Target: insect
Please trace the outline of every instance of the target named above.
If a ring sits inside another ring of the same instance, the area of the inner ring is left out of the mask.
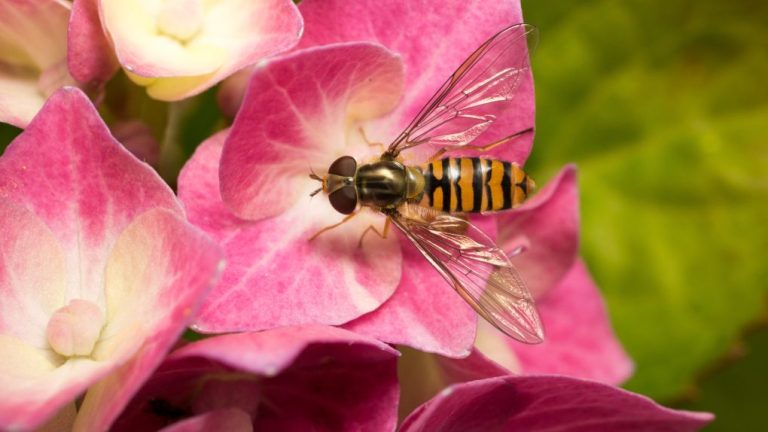
[[[341,222],[321,230],[314,237],[349,220],[364,206],[387,215],[387,221],[382,233],[371,226],[363,234],[372,229],[382,237],[386,236],[390,223],[394,224],[477,313],[507,335],[526,343],[540,343],[543,339],[543,329],[530,292],[506,254],[486,235],[464,218],[467,214],[503,211],[518,205],[533,191],[535,184],[517,164],[488,158],[451,156],[450,151],[471,149],[481,153],[510,142],[533,129],[520,131],[481,146],[472,144],[510,104],[528,70],[528,42],[536,29],[526,24],[517,24],[506,28],[487,40],[463,62],[415,117],[407,128],[394,140],[377,160],[360,166],[352,156],[342,156],[333,162],[324,178],[312,173],[310,177],[323,183],[313,194],[325,191],[333,208],[347,217]],[[425,164],[414,166],[406,165],[400,156],[400,152],[417,146],[431,146],[437,151]]]

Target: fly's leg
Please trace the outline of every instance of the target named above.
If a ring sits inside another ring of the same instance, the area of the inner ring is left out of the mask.
[[[358,130],[364,140],[368,146],[375,147],[379,147],[380,151],[384,154],[385,148],[384,144],[376,142],[371,142],[367,137],[363,128],[358,126]]]
[[[363,241],[365,236],[369,231],[373,231],[376,234],[383,239],[386,239],[388,234],[391,223],[390,217],[387,217],[382,232],[381,232],[374,227],[374,225],[369,225],[369,227],[364,230],[359,240],[358,244],[358,248],[362,248]]]
[[[312,241],[322,234],[343,224],[350,220],[360,212],[355,212],[348,215],[341,221],[335,224],[330,225],[321,229],[311,236],[308,241]]]

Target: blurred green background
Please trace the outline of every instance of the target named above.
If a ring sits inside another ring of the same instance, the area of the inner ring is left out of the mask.
[[[636,364],[636,372],[625,387],[677,408],[713,411],[718,417],[708,430],[759,430],[764,427],[763,412],[768,402],[768,156],[768,2],[755,1],[629,0],[584,0],[580,1],[522,0],[526,20],[540,28],[540,43],[532,61],[537,91],[537,138],[527,169],[542,184],[569,161],[579,165],[582,212],[582,252],[605,295],[616,332]],[[161,171],[175,172],[201,141],[223,125],[213,89],[196,98],[168,106],[148,100],[142,91],[120,76],[109,85],[108,97],[119,99],[119,104],[106,103],[100,111],[107,120],[123,117],[143,118],[170,153],[161,156]],[[19,130],[0,124],[0,151]],[[108,106],[122,106],[127,112],[109,111]],[[164,156],[173,163],[163,166]]]
[[[523,0],[525,19],[540,28],[540,44],[532,59],[537,93],[537,137],[527,169],[542,180],[550,177],[565,163],[575,161],[579,165],[582,212],[582,251],[607,300],[617,334],[636,363],[636,372],[625,386],[674,407],[712,411],[719,417],[709,430],[755,430],[764,427],[764,411],[768,406],[768,360],[767,299],[768,263],[768,9],[768,2],[667,0],[635,1],[588,0],[572,1]]]

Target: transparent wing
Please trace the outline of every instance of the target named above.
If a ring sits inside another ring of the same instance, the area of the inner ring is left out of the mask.
[[[442,214],[429,221],[416,217],[395,213],[390,216],[394,224],[405,234],[436,269],[469,304],[485,319],[507,335],[525,343],[539,343],[543,341],[543,329],[531,295],[519,274],[503,251],[479,229],[464,219]]]
[[[528,51],[529,41],[535,40],[536,29],[528,24],[516,24],[501,31],[485,42],[463,62],[422,109],[407,128],[389,145],[388,152],[395,155],[405,149],[428,143],[441,148],[467,145],[486,130],[503,110],[508,107],[513,99],[523,77],[529,69]]]

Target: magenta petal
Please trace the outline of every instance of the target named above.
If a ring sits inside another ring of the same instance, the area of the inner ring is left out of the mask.
[[[10,144],[0,161],[0,194],[10,201],[28,208],[44,221],[62,245],[70,272],[69,288],[81,290],[77,297],[97,299],[103,287],[103,270],[110,248],[123,229],[138,215],[151,208],[165,208],[179,215],[183,213],[171,190],[150,167],[138,161],[112,137],[91,103],[81,91],[73,88],[64,88],[53,95],[23,133]]]
[[[399,99],[402,79],[402,64],[396,55],[377,45],[366,43],[349,43],[306,50],[268,63],[254,72],[245,100],[236,118],[222,153],[220,172],[222,197],[235,214],[245,219],[256,220],[279,214],[294,204],[309,186],[307,178],[310,167],[326,169],[336,157],[347,154],[347,135],[352,122],[377,117],[389,111]]]
[[[403,423],[400,430],[404,432],[430,431],[496,430],[575,431],[609,430],[614,431],[695,431],[713,420],[712,414],[672,410],[661,406],[646,397],[603,384],[571,378],[554,376],[538,376],[520,377],[506,376],[470,382],[449,387],[413,412]]]
[[[342,218],[330,210],[327,201],[307,197],[279,216],[254,223],[238,219],[226,208],[219,195],[218,164],[226,132],[214,136],[201,145],[182,171],[179,180],[179,196],[187,208],[191,222],[199,226],[220,242],[224,248],[227,265],[220,281],[204,304],[195,324],[196,329],[207,332],[258,330],[280,326],[313,323],[342,324],[375,309],[391,295],[400,280],[401,263],[399,245],[393,236],[386,242],[370,236],[362,248],[358,247],[359,234],[369,221],[362,214],[341,229],[331,231],[313,242],[307,240],[317,230]]]
[[[602,298],[583,263],[577,262],[559,284],[542,298],[538,304],[539,310],[547,330],[547,339],[541,345],[535,346],[509,345],[519,359],[523,373],[545,373],[560,374],[589,379],[612,384],[618,384],[629,378],[634,366],[614,334]]]
[[[521,245],[525,246],[525,252],[512,257],[512,262],[520,271],[536,299],[556,285],[572,266],[578,254],[579,231],[578,189],[575,166],[566,167],[539,192],[531,199],[515,210],[498,214],[496,218],[498,222],[498,244],[509,253]]]
[[[257,333],[235,334],[215,337],[191,344],[173,353],[140,392],[115,425],[114,430],[130,430],[138,424],[147,429],[167,420],[161,413],[177,412],[177,416],[195,415],[233,407],[251,416],[255,430],[306,430],[311,427],[322,430],[391,430],[395,427],[398,392],[395,360],[397,352],[385,344],[338,328],[318,326],[284,328]]]
[[[487,39],[509,25],[523,22],[519,1],[449,0],[437,2],[384,2],[372,0],[353,2],[341,0],[304,0],[299,6],[305,21],[305,33],[299,46],[306,47],[348,41],[369,41],[379,43],[402,56],[406,69],[404,100],[393,114],[394,134],[391,139],[405,127],[431,96],[466,58]],[[534,98],[532,77],[528,74],[523,81],[512,105],[495,121],[491,131],[478,139],[484,142],[532,127],[534,123]],[[526,134],[511,145],[503,146],[493,152],[497,157],[523,163],[529,154],[534,134]]]
[[[71,74],[78,82],[95,87],[100,86],[112,77],[119,67],[117,60],[112,50],[111,45],[102,28],[98,8],[98,0],[74,0],[70,17],[67,45],[68,51],[67,55],[68,65]]]

